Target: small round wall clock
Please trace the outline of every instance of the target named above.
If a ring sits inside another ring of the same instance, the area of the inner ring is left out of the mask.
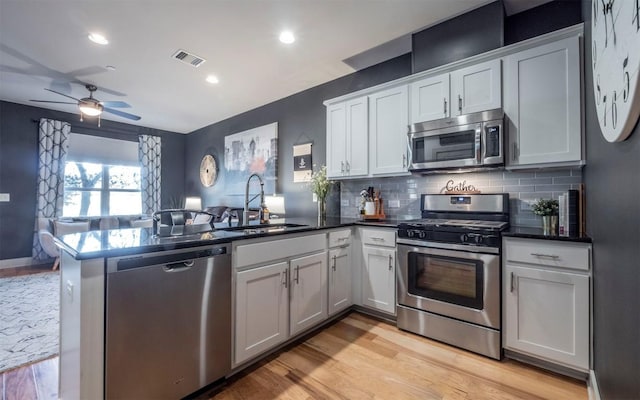
[[[594,93],[597,113],[601,131],[606,140],[610,142],[617,142],[625,140],[632,132],[640,114],[640,83],[639,79],[640,59],[640,2],[636,0],[592,0],[592,60]]]
[[[200,179],[203,186],[207,187],[211,187],[215,183],[217,176],[217,165],[215,159],[212,155],[205,155],[202,159],[200,166]]]

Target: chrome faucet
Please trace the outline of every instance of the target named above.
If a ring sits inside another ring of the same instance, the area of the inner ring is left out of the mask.
[[[246,184],[244,204],[244,210],[243,208],[242,218],[239,218],[238,226],[248,225],[249,221],[249,203],[259,196],[260,196],[261,206],[264,204],[264,183],[262,178],[256,173],[254,173],[248,177]],[[249,188],[250,182],[253,177],[257,177],[260,183],[260,193],[255,195],[249,200]]]

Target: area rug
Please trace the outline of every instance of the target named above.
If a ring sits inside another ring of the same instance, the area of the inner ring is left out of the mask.
[[[59,351],[59,309],[60,275],[58,271],[4,278],[0,278],[0,372],[57,355]]]

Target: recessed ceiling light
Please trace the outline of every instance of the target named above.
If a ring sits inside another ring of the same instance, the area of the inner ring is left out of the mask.
[[[92,33],[88,35],[89,40],[90,40],[95,43],[102,45],[106,45],[109,43],[107,39],[102,35],[97,33]]]
[[[207,76],[206,80],[208,83],[215,84],[219,83],[219,79],[214,75],[211,75]]]
[[[116,69],[116,67],[111,65],[107,65],[105,68],[110,71],[115,71]]]
[[[290,44],[294,42],[295,40],[295,38],[292,32],[290,31],[282,31],[279,36],[279,40],[283,43],[286,44]]]

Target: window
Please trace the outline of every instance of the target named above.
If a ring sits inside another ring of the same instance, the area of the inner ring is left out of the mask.
[[[140,167],[128,165],[111,165],[96,163],[73,161],[67,161],[65,166],[63,215],[71,217],[82,216],[128,215],[141,213],[141,198]]]

